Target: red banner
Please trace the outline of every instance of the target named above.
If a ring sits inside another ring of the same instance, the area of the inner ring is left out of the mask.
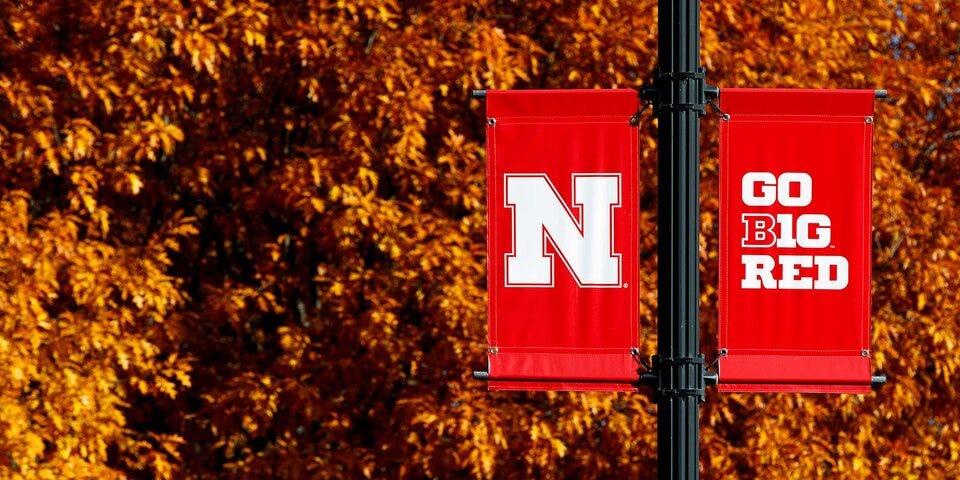
[[[635,390],[638,366],[630,351],[638,347],[638,266],[637,127],[629,121],[639,108],[636,90],[487,91],[489,358],[489,389],[494,390],[553,390],[620,391]]]
[[[871,153],[874,91],[861,90],[724,89],[721,93],[721,109],[730,117],[721,123],[720,184],[719,363],[720,391],[854,393],[868,393],[871,379],[869,341],[870,311]]]

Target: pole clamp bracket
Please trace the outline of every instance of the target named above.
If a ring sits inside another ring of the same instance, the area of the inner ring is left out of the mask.
[[[697,113],[698,117],[703,117],[706,113],[707,95],[708,91],[712,94],[716,91],[715,87],[707,87],[705,79],[705,70],[702,66],[695,72],[666,72],[658,69],[654,76],[653,85],[641,88],[639,97],[652,102],[655,114],[665,111],[692,111]]]
[[[644,384],[649,384],[653,389],[653,401],[658,404],[661,399],[674,399],[682,397],[696,397],[699,403],[705,401],[705,388],[708,380],[705,376],[705,357],[702,353],[694,356],[672,357],[665,357],[658,355],[653,356],[653,367]]]

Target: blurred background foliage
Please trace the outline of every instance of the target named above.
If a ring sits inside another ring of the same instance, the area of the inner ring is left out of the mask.
[[[655,464],[655,405],[640,394],[491,393],[468,372],[485,364],[486,330],[483,104],[467,95],[471,89],[640,87],[655,68],[656,1],[477,0],[121,1],[7,0],[0,3],[0,370],[0,475],[4,478],[539,478],[652,477]],[[891,97],[876,104],[873,230],[873,366],[891,377],[887,387],[863,396],[710,394],[702,409],[703,478],[960,478],[958,277],[960,117],[960,6],[942,1],[704,1],[702,5],[703,59],[709,82],[724,87],[886,88]],[[701,270],[703,350],[715,352],[717,248],[717,117],[710,114],[703,122]],[[641,119],[642,259],[644,353],[655,352],[656,127],[648,114]]]

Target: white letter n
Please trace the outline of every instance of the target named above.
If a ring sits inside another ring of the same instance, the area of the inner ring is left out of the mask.
[[[547,253],[545,244],[550,241],[579,286],[586,287],[619,287],[621,283],[621,256],[613,251],[614,228],[613,209],[620,206],[620,174],[573,174],[573,206],[580,214],[580,222],[563,201],[550,179],[545,174],[518,175],[505,175],[505,207],[513,210],[513,251],[505,255],[505,286],[552,286],[554,282],[554,269],[553,254]]]

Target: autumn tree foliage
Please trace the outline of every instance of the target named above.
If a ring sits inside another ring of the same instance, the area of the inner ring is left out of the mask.
[[[530,478],[651,477],[655,464],[655,406],[645,394],[490,393],[468,373],[485,365],[485,165],[481,101],[468,99],[470,88],[639,88],[655,68],[656,1],[332,0],[287,1],[11,0],[0,2],[0,390],[0,478]],[[704,478],[960,478],[960,391],[957,386],[960,301],[960,180],[956,162],[960,154],[960,6],[935,0],[763,1],[702,3],[703,59],[711,83],[723,86],[887,88],[891,97],[877,104],[873,225],[873,366],[891,376],[889,386],[862,396],[709,394],[702,410],[702,465]],[[716,117],[704,119],[702,183],[702,348],[712,357],[716,321],[717,211]],[[655,123],[647,114],[641,118],[642,225],[642,321],[645,355],[655,352]]]

